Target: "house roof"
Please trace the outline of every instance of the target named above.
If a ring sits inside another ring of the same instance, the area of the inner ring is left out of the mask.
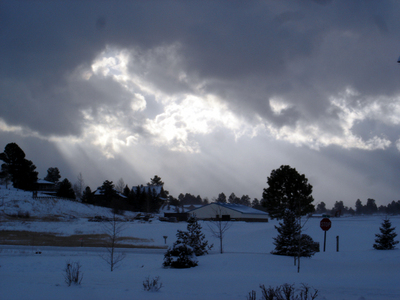
[[[102,196],[103,194],[100,187],[99,187],[92,193],[96,196]],[[118,196],[122,198],[127,198],[126,196],[119,192],[115,189],[113,189]]]
[[[52,182],[42,179],[38,179],[37,182],[39,184],[44,184],[53,185],[56,183]]]
[[[230,209],[237,211],[243,214],[255,214],[268,216],[268,214],[267,213],[250,207],[243,205],[239,204],[223,203],[218,202],[215,202],[211,203],[204,206],[213,205],[217,205]],[[201,208],[200,206],[200,208],[196,208],[192,210],[188,211],[191,212],[192,212]]]
[[[192,207],[197,208],[199,208],[205,205],[201,204],[186,204],[188,205],[183,205],[183,207],[187,209],[188,208]]]

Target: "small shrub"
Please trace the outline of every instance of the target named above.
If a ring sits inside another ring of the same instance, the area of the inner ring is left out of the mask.
[[[64,270],[64,275],[65,281],[69,287],[72,284],[77,284],[77,285],[81,284],[82,278],[83,280],[83,275],[81,272],[81,264],[78,262],[74,262],[66,261],[66,266]]]
[[[187,268],[194,267],[198,265],[198,261],[194,252],[193,248],[188,245],[184,244],[175,244],[166,251],[163,264],[164,267],[181,268]]]
[[[317,298],[318,294],[318,290],[311,288],[303,283],[302,286],[299,290],[299,292],[296,296],[296,290],[294,286],[286,283],[280,286],[274,287],[269,286],[267,289],[264,284],[260,286],[262,292],[262,296],[261,300],[313,300]],[[256,300],[256,293],[254,290],[248,294],[247,300]]]
[[[143,287],[145,291],[152,291],[156,292],[160,290],[163,286],[161,282],[159,282],[160,277],[158,276],[154,278],[150,279],[149,275],[143,282]]]

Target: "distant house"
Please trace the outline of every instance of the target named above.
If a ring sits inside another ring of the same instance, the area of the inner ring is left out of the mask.
[[[168,219],[174,218],[176,221],[187,221],[190,215],[190,213],[188,213],[194,209],[202,207],[204,205],[197,205],[191,204],[189,205],[184,205],[181,212],[177,212],[172,213],[164,212],[164,217]],[[178,211],[179,211],[179,207],[178,206]]]
[[[104,194],[99,186],[93,193],[94,197],[96,198],[103,197],[104,195]],[[116,190],[114,189],[115,194],[112,196],[118,199],[127,199],[127,197]]]
[[[268,222],[268,214],[265,212],[246,206],[238,204],[222,203],[214,202],[207,205],[187,211],[191,215],[195,215],[198,219],[205,220],[213,220],[217,219],[228,220],[244,221],[251,222]]]
[[[36,190],[41,192],[43,193],[55,195],[57,191],[57,185],[53,182],[47,181],[42,179],[38,179],[36,185]]]

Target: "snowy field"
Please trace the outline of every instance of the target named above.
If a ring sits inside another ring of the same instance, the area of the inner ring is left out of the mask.
[[[208,240],[216,245],[210,254],[199,258],[199,266],[189,269],[164,269],[162,266],[164,250],[144,249],[133,249],[125,250],[126,256],[121,265],[111,273],[108,264],[99,256],[105,249],[97,248],[60,248],[50,247],[40,248],[43,254],[34,254],[38,247],[24,246],[0,246],[0,300],[27,299],[37,300],[56,299],[83,299],[87,300],[112,299],[192,299],[245,300],[249,292],[254,289],[257,293],[257,299],[261,298],[260,284],[275,286],[286,283],[295,284],[298,288],[302,282],[318,290],[320,299],[346,299],[359,300],[382,299],[400,299],[400,250],[380,251],[372,249],[376,232],[378,234],[383,216],[372,217],[345,217],[332,219],[332,227],[327,233],[327,252],[319,252],[311,258],[302,258],[300,273],[297,273],[293,258],[271,255],[270,251],[274,249],[273,239],[277,234],[275,220],[268,223],[249,223],[241,222],[233,223],[224,240],[225,253],[220,255],[217,240],[211,236],[206,222],[200,222]],[[53,222],[31,221],[7,221],[3,218],[0,224],[0,230],[21,230],[51,232],[66,235],[77,233],[101,233],[101,224],[86,221],[92,209],[97,215],[100,208],[87,207],[80,209],[80,204],[60,200],[48,206],[41,204],[45,212],[41,211],[27,198],[18,202],[8,196],[0,211],[30,208],[35,215],[53,213],[69,215],[76,214],[78,218],[67,218],[63,221]],[[167,245],[171,245],[175,240],[176,230],[186,230],[186,223],[165,223],[157,221],[150,223],[140,223],[136,221],[127,223],[124,235],[150,240],[147,244],[155,246],[165,246],[163,236],[168,236]],[[81,285],[68,287],[64,282],[63,271],[67,261],[78,261],[82,264],[83,279]],[[321,251],[323,250],[323,232],[319,227],[319,218],[311,218],[305,226],[305,232],[321,243]],[[158,292],[147,292],[143,290],[143,281],[147,276],[154,277],[159,276],[163,286]],[[391,217],[392,225],[400,229],[400,217]],[[336,236],[340,236],[339,252],[336,251]]]

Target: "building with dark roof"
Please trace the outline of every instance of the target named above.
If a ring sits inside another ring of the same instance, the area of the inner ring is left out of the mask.
[[[196,216],[197,219],[204,220],[217,220],[215,219],[230,220],[242,221],[253,222],[268,222],[268,214],[265,212],[246,206],[238,204],[222,203],[214,202],[207,205],[197,208],[188,211],[188,214]]]

